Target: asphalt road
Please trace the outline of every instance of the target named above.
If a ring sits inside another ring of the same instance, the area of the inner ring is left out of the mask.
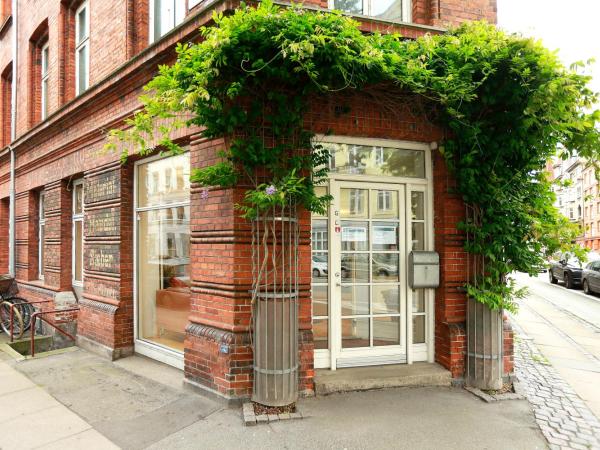
[[[581,290],[570,290],[565,288],[563,284],[553,285],[549,283],[547,273],[534,278],[524,274],[517,274],[515,278],[520,286],[526,286],[529,292],[528,296],[520,302],[519,312],[512,319],[520,329],[532,339],[543,355],[557,370],[596,415],[600,419],[600,296],[584,294]]]

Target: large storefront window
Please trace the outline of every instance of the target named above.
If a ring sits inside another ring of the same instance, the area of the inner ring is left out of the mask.
[[[137,339],[157,345],[183,353],[185,330],[190,309],[190,164],[189,154],[152,161],[138,166],[137,187],[137,204],[136,208],[137,226]]]

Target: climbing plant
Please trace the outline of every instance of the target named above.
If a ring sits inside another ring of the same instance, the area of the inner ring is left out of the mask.
[[[238,206],[245,218],[252,218],[272,207],[292,200],[312,211],[323,212],[331,198],[315,194],[315,186],[327,179],[328,152],[313,141],[314,133],[306,124],[305,116],[315,98],[324,95],[367,90],[376,87],[387,95],[373,96],[393,115],[395,102],[408,97],[425,106],[431,118],[450,131],[439,149],[457,181],[456,189],[468,206],[467,219],[460,225],[468,237],[465,247],[478,265],[467,287],[470,295],[493,308],[515,309],[515,298],[523,294],[508,278],[513,271],[536,273],[544,263],[544,254],[569,245],[572,232],[553,206],[554,196],[544,166],[552,156],[567,157],[576,153],[596,166],[600,147],[599,129],[600,111],[591,111],[598,97],[586,86],[590,78],[580,73],[582,64],[567,69],[538,41],[505,33],[483,22],[468,23],[441,35],[429,35],[410,41],[396,34],[362,34],[356,21],[336,12],[313,12],[295,6],[284,8],[265,0],[256,7],[243,6],[230,15],[214,15],[214,25],[202,28],[202,42],[178,44],[176,63],[160,67],[158,75],[147,85],[142,108],[127,122],[125,130],[112,130],[108,147],[121,147],[125,159],[132,152],[147,154],[158,148],[175,153],[183,151],[171,138],[175,129],[192,125],[200,126],[206,138],[225,137],[228,143],[217,164],[193,170],[192,181],[207,187],[246,186],[245,200]]]

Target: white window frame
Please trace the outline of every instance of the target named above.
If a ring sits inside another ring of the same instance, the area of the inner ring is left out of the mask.
[[[44,254],[43,248],[45,239],[45,228],[46,224],[45,213],[45,204],[46,192],[42,190],[39,194],[38,203],[39,214],[38,217],[38,279],[44,281],[44,263],[42,255]]]
[[[412,22],[412,0],[402,0],[402,16],[400,20],[402,22]],[[363,5],[362,7],[363,11],[362,16],[367,16],[372,17],[372,7],[373,3],[379,0],[362,0]],[[328,0],[328,5],[329,9],[334,9],[335,0]],[[377,18],[383,20],[388,20],[390,19]]]
[[[49,43],[47,43],[41,47],[41,66],[40,70],[41,76],[41,119],[44,120],[47,118],[48,112],[47,96],[48,92],[49,70]]]
[[[75,85],[76,95],[80,95],[87,90],[89,86],[90,58],[90,26],[88,1],[86,0],[79,7],[75,12],[75,75],[76,87]],[[80,50],[85,47],[86,48],[85,57],[86,70],[85,75],[85,88],[80,89],[79,69],[80,67]],[[78,42],[80,25],[79,18],[80,12],[85,9],[86,31],[85,37],[83,38],[81,42]]]
[[[82,178],[73,182],[72,195],[72,272],[72,285],[78,287],[83,287],[84,274],[83,273],[83,265],[84,261],[83,254],[83,244],[84,236],[83,232],[84,210],[84,204],[83,200],[81,206],[81,213],[76,213],[76,188],[81,185],[82,189],[82,199],[83,199],[83,187],[84,183]],[[76,258],[76,235],[75,231],[77,222],[81,222],[82,230],[81,241],[82,239],[82,251],[80,261],[82,269],[82,280],[75,280]]]
[[[199,3],[199,1],[192,5],[193,6],[186,7],[186,0],[149,0],[149,40],[151,44],[159,40],[165,35],[182,23],[185,19],[187,10]],[[159,19],[156,9],[157,2],[166,2],[172,2],[173,6],[173,24],[169,29],[163,30],[158,27],[159,34],[156,33],[157,29],[155,22],[155,20]]]

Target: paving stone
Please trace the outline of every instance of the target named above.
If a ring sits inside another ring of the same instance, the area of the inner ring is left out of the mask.
[[[538,361],[544,361],[542,355],[531,340],[517,339],[515,343],[515,372],[521,386],[522,391],[532,406],[536,420],[551,449],[600,449],[600,424],[598,420],[581,399],[551,365],[544,364]]]

